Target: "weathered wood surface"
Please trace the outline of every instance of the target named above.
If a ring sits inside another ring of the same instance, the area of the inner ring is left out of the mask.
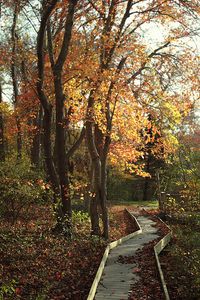
[[[156,223],[147,217],[140,216],[137,218],[142,228],[142,234],[139,234],[134,237],[127,240],[117,246],[110,251],[102,276],[97,288],[97,292],[95,296],[95,300],[103,300],[116,299],[114,300],[128,299],[129,294],[131,290],[131,285],[138,281],[139,279],[138,273],[133,270],[138,268],[136,263],[129,263],[123,264],[119,262],[119,257],[124,256],[134,256],[137,250],[142,248],[145,244],[153,240],[158,237],[157,232],[157,228],[153,226],[156,224]]]
[[[103,272],[110,250],[133,238],[139,234],[142,233],[142,230],[136,218],[132,215],[131,215],[138,227],[138,230],[118,240],[113,242],[108,245],[105,251],[101,262],[97,272],[91,288],[88,296],[87,300],[91,300],[94,299],[94,298],[97,288],[98,285]],[[127,211],[129,214],[128,210]]]

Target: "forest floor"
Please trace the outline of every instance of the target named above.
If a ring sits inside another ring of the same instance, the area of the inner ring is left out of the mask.
[[[0,299],[42,300],[46,299],[55,300],[82,300],[86,299],[106,246],[106,242],[101,239],[90,236],[90,223],[87,215],[79,212],[75,213],[73,217],[74,223],[74,235],[72,241],[66,240],[63,236],[53,235],[51,229],[53,226],[54,219],[52,211],[49,207],[34,205],[30,209],[26,214],[26,218],[20,218],[14,226],[5,220],[0,222]],[[188,232],[184,229],[183,236],[187,235],[191,237],[191,243],[188,238],[185,246],[182,239],[174,233],[174,237],[175,249],[171,245],[168,250],[161,256],[161,262],[163,263],[164,273],[172,298],[177,300],[181,299],[194,300],[200,299],[199,295],[200,287],[199,273],[200,259],[199,247],[200,239],[199,233],[194,233]],[[157,240],[147,244],[130,259],[137,260],[138,265],[137,270],[140,280],[136,285],[132,286],[132,292],[129,299],[140,300],[151,299],[158,300],[162,299],[163,295],[155,261],[153,258],[153,247]],[[110,208],[110,241],[116,240],[136,230],[135,225],[129,218],[127,213],[124,210],[125,206],[119,205]],[[166,235],[166,229],[158,220],[157,225],[160,230],[160,236]],[[152,210],[147,213],[153,217],[157,212],[157,210]],[[130,205],[129,209],[139,211],[139,207]],[[141,211],[142,216],[146,214],[146,211]],[[177,233],[177,228],[173,227],[173,231]],[[192,267],[194,260],[196,264]],[[188,278],[193,279],[192,283]],[[193,248],[190,247],[193,242]],[[190,292],[193,288],[193,294]],[[187,293],[187,297],[183,298]]]
[[[199,222],[197,226],[190,222],[183,225],[178,223],[174,224],[174,220],[172,223],[168,220],[168,224],[172,232],[172,239],[169,245],[163,250],[159,256],[163,273],[169,294],[171,300],[200,300],[200,239]],[[131,300],[159,300],[164,299],[164,294],[161,287],[159,275],[155,261],[156,260],[151,258],[154,256],[153,247],[158,241],[160,239],[157,239],[145,245],[142,249],[138,251],[134,257],[130,257],[129,260],[137,261],[138,265],[138,275],[140,276],[140,280],[132,288],[132,292],[129,298]],[[160,238],[168,233],[168,228],[161,222],[158,219],[156,226],[159,228]],[[148,215],[152,217],[153,220],[157,220],[153,217],[158,214],[158,210],[148,210]],[[145,211],[141,212],[141,214],[145,215]]]
[[[151,216],[142,214],[137,216],[137,219],[143,232],[126,241],[110,251],[106,265],[100,282],[98,286],[97,293],[95,298],[100,300],[105,299],[124,300],[128,298],[133,300],[150,299],[157,299],[162,300],[164,295],[160,283],[159,275],[157,271],[153,247],[153,245],[164,235],[163,226],[166,231],[166,227],[161,223]],[[139,212],[131,212],[134,215]]]
[[[48,207],[40,206],[33,206],[26,215],[26,219],[20,218],[14,226],[4,220],[0,222],[0,299],[9,299],[38,300],[49,299],[53,300],[66,299],[82,300],[86,299],[106,246],[106,243],[100,239],[90,236],[90,224],[87,215],[83,213],[78,213],[74,214],[74,225],[75,229],[72,241],[67,240],[62,236],[53,235],[50,229],[53,227],[53,216],[52,212]],[[136,230],[135,225],[130,220],[123,208],[117,206],[110,210],[111,241],[118,239]]]
[[[200,234],[199,230],[190,224],[184,225],[178,224],[174,225],[170,226],[173,233],[173,238],[171,242],[160,255],[160,260],[166,283],[168,287],[169,295],[171,300],[200,300]]]
[[[154,247],[159,240],[166,235],[169,231],[165,224],[155,217],[158,213],[158,210],[152,209],[148,209],[148,212],[142,209],[139,213],[140,215],[149,217],[155,222],[154,226],[158,229],[157,233],[159,237],[150,242],[145,244],[142,248],[137,250],[134,256],[131,256],[121,260],[125,263],[137,262],[137,268],[134,269],[134,273],[135,271],[139,277],[139,279],[136,283],[131,286],[131,291],[129,295],[129,300],[161,300],[165,299],[163,289],[161,285],[160,275],[159,274],[156,263],[154,251]]]

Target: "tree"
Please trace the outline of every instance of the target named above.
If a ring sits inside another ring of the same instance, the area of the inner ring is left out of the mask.
[[[38,33],[37,46],[38,68],[38,75],[37,88],[38,96],[44,111],[43,123],[44,135],[44,151],[48,174],[54,191],[55,202],[58,207],[58,224],[57,228],[64,230],[67,235],[71,236],[71,218],[72,214],[71,205],[69,186],[68,169],[66,157],[64,118],[64,102],[65,98],[62,80],[63,67],[67,57],[71,38],[74,14],[77,1],[73,0],[69,1],[67,14],[64,27],[63,41],[57,58],[54,58],[52,46],[50,37],[48,38],[49,50],[55,92],[56,112],[56,135],[55,139],[56,147],[56,154],[57,170],[56,170],[52,156],[51,133],[52,104],[50,102],[44,90],[44,75],[45,77],[44,68],[45,44],[45,35],[49,19],[58,1],[53,0],[44,5],[46,3],[43,3],[43,9],[39,32]],[[56,199],[60,199],[60,203]]]
[[[93,174],[93,184],[92,193],[93,197],[91,203],[92,230],[95,234],[99,234],[98,205],[100,205],[103,212],[103,216],[104,230],[103,235],[107,237],[108,227],[106,208],[106,163],[110,145],[113,116],[115,112],[116,103],[121,98],[126,98],[129,93],[130,85],[135,96],[138,89],[138,78],[148,71],[151,60],[159,57],[161,62],[165,58],[174,57],[170,52],[163,56],[163,49],[171,45],[169,38],[166,38],[162,45],[158,47],[149,54],[148,48],[137,43],[137,30],[145,24],[153,21],[151,20],[165,22],[166,17],[179,20],[185,22],[177,8],[176,4],[170,2],[162,3],[153,1],[141,6],[131,1],[120,2],[116,1],[94,3],[94,1],[88,1],[94,11],[93,18],[89,19],[88,23],[92,20],[89,26],[93,26],[90,32],[92,38],[88,38],[88,31],[87,34],[87,41],[93,41],[93,47],[96,51],[96,55],[97,59],[94,65],[96,71],[96,75],[90,78],[91,83],[87,107],[86,128],[86,132],[88,147],[92,162]],[[173,32],[173,39],[185,34],[184,33],[177,32]],[[119,89],[120,83],[124,93],[122,97]],[[131,14],[135,16],[133,22],[129,22]],[[145,86],[146,82],[142,80],[139,88]],[[191,7],[188,5],[188,12],[191,13]],[[182,10],[186,9],[183,2]],[[94,24],[95,19],[99,29]],[[133,70],[131,76],[130,73],[131,66]],[[127,83],[122,85],[122,80]],[[94,32],[98,38],[95,39]],[[146,94],[152,92],[147,90]],[[150,84],[148,83],[148,89]]]
[[[16,116],[17,136],[17,158],[21,160],[22,152],[22,133],[21,126],[20,117],[17,110],[18,108],[19,85],[18,81],[17,72],[17,49],[18,37],[16,32],[17,20],[20,8],[19,4],[17,1],[14,6],[13,17],[13,21],[11,30],[12,50],[12,51],[11,74],[13,87],[13,103],[15,108]]]
[[[4,125],[3,114],[1,110],[1,106],[0,108],[0,161],[3,161],[5,158],[5,151],[4,134]],[[2,100],[2,86],[0,81],[0,105],[1,105],[3,101]]]
[[[150,113],[148,116],[148,124],[144,131],[143,130],[142,135],[145,141],[144,142],[144,147],[142,150],[143,154],[144,152],[143,159],[144,163],[145,161],[145,165],[144,169],[148,174],[149,175],[145,177],[144,182],[143,197],[143,201],[146,201],[152,197],[152,196],[149,192],[150,187],[154,188],[153,184],[153,180],[155,183],[156,177],[156,176],[160,176],[158,174],[158,170],[163,167],[164,159],[164,148],[163,146],[161,134],[156,126],[155,121],[152,115]]]
[[[126,167],[130,160],[137,174],[145,176],[145,170],[137,167],[136,162],[143,153],[137,149],[145,143],[141,138],[140,131],[147,125],[147,117],[150,112],[158,120],[166,153],[174,152],[174,135],[191,99],[190,90],[195,85],[193,75],[189,74],[187,61],[192,62],[192,51],[186,51],[181,42],[198,29],[191,21],[198,17],[199,4],[182,1],[120,1],[116,0],[106,1],[85,0],[81,1],[64,1],[47,0],[38,2],[41,6],[41,15],[36,23],[39,28],[37,35],[37,47],[34,40],[28,47],[24,40],[14,34],[11,52],[13,59],[12,63],[13,83],[17,81],[17,111],[20,117],[23,139],[33,140],[32,157],[33,164],[38,165],[39,142],[43,140],[47,174],[54,191],[54,201],[57,213],[57,229],[65,230],[70,236],[71,226],[71,195],[69,173],[70,159],[85,136],[91,163],[91,201],[90,210],[92,229],[92,234],[101,235],[99,218],[102,213],[103,227],[102,236],[109,238],[109,227],[107,207],[107,185],[106,181],[108,157],[112,163],[118,161]],[[164,33],[160,41],[148,42],[144,32],[156,24]],[[72,145],[68,139],[73,130],[80,133]],[[190,77],[192,83],[188,89],[184,88],[184,94],[180,91]],[[10,1],[9,5],[15,8],[19,2]],[[16,68],[21,76],[20,80],[15,76]],[[12,18],[13,30],[15,32],[14,18]],[[20,47],[20,54],[13,55]],[[41,119],[43,119],[43,127],[40,131]],[[26,112],[31,106],[31,113]],[[23,1],[23,5],[31,5]]]

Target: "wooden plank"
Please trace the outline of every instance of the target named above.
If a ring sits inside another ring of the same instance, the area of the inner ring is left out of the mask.
[[[156,244],[155,247],[154,247],[158,255],[159,253],[160,255],[160,253],[166,246],[170,241],[171,240],[171,236],[172,236],[171,232],[169,233]]]
[[[94,298],[98,284],[102,275],[107,258],[110,250],[110,246],[109,245],[107,246],[102,259],[98,269],[94,280],[90,290],[89,294],[87,298],[87,300],[91,300],[94,299]]]
[[[168,291],[165,281],[163,273],[161,267],[157,252],[156,251],[155,249],[154,249],[156,260],[159,273],[162,285],[164,291],[165,297],[166,300],[170,300],[169,294]]]
[[[111,243],[110,244],[110,249],[112,249],[126,241],[136,236],[137,236],[137,235],[142,233],[142,229],[141,229],[137,230],[137,231],[126,236],[118,240]]]
[[[142,233],[142,230],[136,218],[126,209],[126,210],[134,220],[136,223],[139,229],[136,231],[120,239],[109,244],[106,249],[103,256],[102,260],[98,269],[94,280],[91,287],[87,300],[93,300],[95,296],[97,288],[98,285],[102,275],[110,250],[121,244],[126,241],[136,236],[141,233]]]
[[[161,239],[154,247],[154,251],[157,265],[161,281],[166,300],[170,300],[170,299],[167,287],[162,270],[161,265],[159,259],[159,255],[162,251],[168,244],[170,241],[172,237],[172,233],[170,231],[166,236]]]
[[[170,299],[167,287],[162,270],[161,265],[159,259],[159,255],[162,251],[168,244],[170,241],[172,237],[172,234],[169,226],[161,219],[157,217],[157,219],[163,223],[170,231],[167,235],[162,238],[154,247],[154,252],[158,269],[161,281],[161,282],[165,296],[165,298],[166,300],[170,300]]]

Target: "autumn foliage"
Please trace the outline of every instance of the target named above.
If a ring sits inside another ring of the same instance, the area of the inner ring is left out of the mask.
[[[2,1],[0,5],[0,15],[2,26],[0,53],[0,169],[1,174],[0,187],[2,198],[1,217],[8,215],[14,224],[22,212],[28,211],[34,202],[51,206],[54,212],[54,221],[51,228],[54,233],[72,240],[74,231],[73,212],[76,207],[89,211],[91,226],[91,234],[109,240],[108,186],[110,174],[120,174],[137,182],[143,199],[160,196],[162,191],[179,194],[177,198],[169,199],[165,206],[168,212],[176,211],[195,210],[194,206],[199,208],[199,130],[198,126],[199,76],[199,56],[198,43],[200,6],[199,1],[168,1],[153,0],[149,1],[117,0],[96,1],[92,0],[38,0],[34,1],[16,0]],[[63,272],[54,275],[59,284]],[[16,294],[22,293],[19,285]]]

